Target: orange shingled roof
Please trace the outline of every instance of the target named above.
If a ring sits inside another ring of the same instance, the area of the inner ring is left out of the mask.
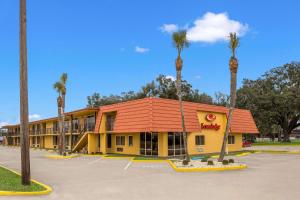
[[[129,132],[182,132],[181,122],[181,118],[179,110],[179,102],[175,100],[156,98],[146,98],[142,99],[119,103],[100,107],[100,108],[96,123],[95,131],[99,133],[100,124],[103,113],[113,112],[117,112],[114,129],[114,132],[124,133]],[[200,131],[199,121],[197,115],[197,111],[204,111],[222,113],[228,114],[228,108],[220,106],[188,102],[183,102],[186,128],[187,132],[193,132]],[[250,110],[234,109],[231,128],[231,132],[236,133],[259,133],[251,113]]]

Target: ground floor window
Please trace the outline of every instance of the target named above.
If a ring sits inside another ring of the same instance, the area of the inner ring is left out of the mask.
[[[116,136],[116,145],[119,146],[124,146],[125,144],[125,136]]]
[[[133,146],[133,136],[128,136],[128,146]]]
[[[157,133],[153,133],[148,132],[144,133],[140,133],[140,154],[143,155],[149,155],[149,156],[153,155],[157,156],[158,154],[158,135]]]
[[[235,136],[231,135],[229,135],[228,138],[228,144],[235,144]]]
[[[201,135],[196,135],[195,138],[195,145],[205,145],[205,136]]]
[[[172,132],[168,133],[168,156],[175,156],[184,155],[185,153],[185,151],[183,141],[183,134],[181,133],[170,133]]]

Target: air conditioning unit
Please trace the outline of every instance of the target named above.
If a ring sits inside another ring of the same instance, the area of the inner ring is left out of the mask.
[[[66,146],[66,150],[71,150],[71,147],[70,146]]]
[[[57,149],[58,146],[57,145],[53,145],[53,148],[56,149]]]
[[[38,144],[36,144],[36,147],[39,148],[41,146]]]

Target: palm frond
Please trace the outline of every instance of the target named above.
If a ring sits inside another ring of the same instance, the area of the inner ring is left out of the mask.
[[[60,81],[55,83],[54,83],[53,87],[60,95],[62,92],[64,87],[62,83]]]
[[[230,38],[229,43],[229,48],[230,48],[232,53],[232,57],[235,57],[236,53],[236,49],[239,45],[239,40],[241,40],[237,37],[236,33],[230,33],[229,38]]]
[[[177,48],[178,52],[179,56],[180,55],[183,49],[183,48],[188,47],[189,47],[189,41],[187,39],[186,34],[186,30],[180,30],[182,31],[174,32],[172,36],[174,46]]]
[[[61,82],[64,84],[66,84],[68,76],[67,73],[63,73],[60,78]]]

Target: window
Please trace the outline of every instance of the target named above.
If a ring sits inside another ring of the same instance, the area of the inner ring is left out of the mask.
[[[133,136],[128,136],[128,146],[133,146]]]
[[[175,156],[184,155],[185,153],[185,151],[183,141],[183,137],[182,133],[175,133],[169,132],[168,135],[168,155],[171,156]]]
[[[152,156],[157,156],[158,154],[158,133],[153,133],[147,132],[145,133],[140,133],[140,153],[141,155]]]
[[[228,138],[228,144],[235,144],[235,136],[231,135],[229,135]]]
[[[116,145],[119,146],[124,146],[125,144],[125,136],[116,136]]]
[[[205,136],[201,135],[196,135],[195,138],[195,144],[198,145],[205,145]]]

